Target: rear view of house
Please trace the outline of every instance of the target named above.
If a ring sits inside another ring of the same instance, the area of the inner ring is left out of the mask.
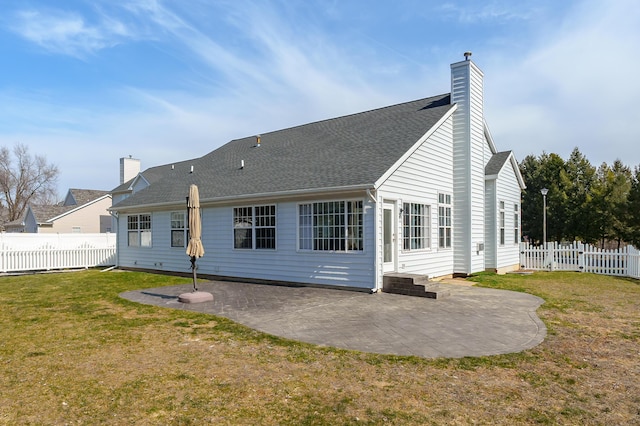
[[[435,277],[472,274],[487,269],[501,271],[517,268],[520,233],[520,192],[525,186],[511,151],[498,152],[483,116],[483,74],[466,53],[465,60],[451,65],[451,92],[386,107],[235,140],[201,157],[182,162],[152,167],[121,183],[113,192],[113,213],[118,236],[118,263],[121,268],[189,272],[185,249],[187,238],[186,197],[190,183],[199,187],[202,208],[204,257],[198,261],[199,274],[235,279],[301,283],[380,291],[385,273],[410,273]]]

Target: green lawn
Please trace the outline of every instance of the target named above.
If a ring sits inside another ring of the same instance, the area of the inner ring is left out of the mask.
[[[318,347],[269,336],[215,316],[135,304],[118,298],[119,292],[191,282],[187,279],[142,273],[87,271],[0,278],[0,424],[283,424],[288,425],[383,424],[640,424],[640,281],[579,273],[540,273],[529,276],[481,274],[473,279],[478,285],[529,292],[546,299],[537,312],[549,329],[546,341],[537,347],[519,354],[459,359],[426,359],[377,355]]]

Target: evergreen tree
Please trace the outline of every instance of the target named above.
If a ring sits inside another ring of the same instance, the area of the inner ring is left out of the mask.
[[[617,241],[619,247],[624,241],[640,247],[640,164],[633,172],[618,159],[610,166],[604,162],[597,170],[576,147],[566,162],[556,154],[544,153],[538,157],[529,154],[519,165],[527,187],[523,194],[522,213],[522,225],[523,235],[528,236],[531,242],[543,242],[543,197],[540,192],[542,188],[547,188],[547,241],[579,240],[593,244],[599,242],[603,247],[606,241]]]
[[[601,246],[604,247],[606,241],[611,240],[616,240],[619,246],[625,236],[626,228],[625,230],[627,202],[628,196],[631,186],[632,177],[630,169],[622,164],[621,160],[616,160],[611,168],[604,162],[598,169],[597,174],[597,183],[594,188],[593,194],[593,201],[595,216],[594,224],[596,227]]]
[[[562,239],[565,226],[563,210],[565,194],[560,184],[560,174],[564,167],[564,160],[556,154],[543,153],[538,159],[532,155],[527,156],[520,164],[520,168],[527,187],[523,194],[522,213],[522,223],[523,235],[528,236],[531,241],[543,242],[543,197],[541,193],[542,188],[548,188],[547,201],[547,241]]]
[[[560,183],[563,190],[563,213],[566,217],[563,237],[570,241],[579,240],[591,243],[596,242],[599,236],[592,224],[595,219],[595,212],[593,208],[593,189],[597,182],[596,169],[576,146],[571,154],[560,174]]]
[[[626,231],[625,240],[636,247],[640,249],[640,165],[636,166],[633,174],[631,178],[631,183],[626,205],[626,220],[625,227]]]

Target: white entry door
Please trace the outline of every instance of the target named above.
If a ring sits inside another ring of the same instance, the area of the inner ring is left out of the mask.
[[[397,228],[396,224],[395,203],[385,202],[383,204],[383,272],[396,272],[396,258],[397,252],[396,245],[396,232]]]

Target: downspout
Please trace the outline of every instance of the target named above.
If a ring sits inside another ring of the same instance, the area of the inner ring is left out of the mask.
[[[371,189],[366,189],[366,193],[370,200],[375,204],[377,203],[377,200],[373,194]]]
[[[374,209],[374,224],[373,228],[374,232],[373,239],[375,243],[374,246],[374,263],[375,267],[374,276],[374,287],[370,289],[371,294],[376,293],[382,289],[378,284],[380,278],[380,273],[378,265],[377,241],[378,221],[379,210],[377,204],[377,200],[375,196],[372,191],[376,191],[371,189],[366,189],[367,196],[375,206]]]
[[[114,219],[115,217],[116,225],[116,256],[114,268],[118,268],[119,266],[119,215],[117,211],[115,212],[110,212],[110,214]]]

